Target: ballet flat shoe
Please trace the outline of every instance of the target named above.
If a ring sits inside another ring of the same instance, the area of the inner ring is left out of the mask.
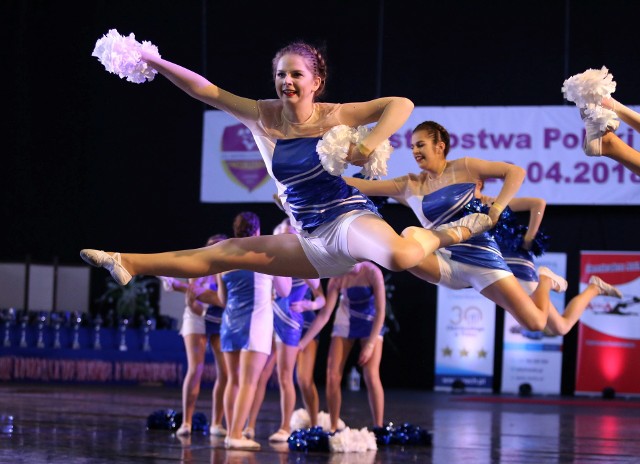
[[[176,432],[176,435],[180,437],[189,436],[191,433],[191,426],[192,425],[183,423],[180,427]]]
[[[215,425],[211,425],[209,430],[210,434],[210,435],[220,437],[226,437],[227,433],[227,430],[220,424],[213,424]]]
[[[132,278],[130,274],[121,264],[121,260],[120,253],[116,253],[110,255],[101,250],[87,249],[82,249],[79,256],[87,263],[95,267],[102,267],[109,271],[114,280],[119,284],[123,286],[127,284]]]
[[[566,291],[568,284],[566,280],[552,271],[548,267],[544,266],[540,266],[538,269],[538,276],[546,276],[552,280],[552,288],[555,292],[562,293]]]
[[[244,437],[238,439],[230,438],[228,435],[224,440],[225,448],[229,449],[250,450],[259,450],[261,446],[255,441],[251,439]]]
[[[588,284],[592,284],[598,287],[600,295],[616,297],[617,298],[622,298],[622,293],[616,287],[605,282],[597,276],[593,275],[589,278]]]
[[[288,439],[290,435],[290,433],[285,430],[281,429],[279,429],[279,430],[270,436],[269,439],[270,442],[287,442]]]

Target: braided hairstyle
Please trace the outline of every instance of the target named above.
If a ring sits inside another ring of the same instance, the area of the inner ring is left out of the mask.
[[[255,236],[260,229],[260,222],[259,218],[255,213],[251,212],[240,212],[235,218],[233,224],[234,237],[248,237]]]
[[[438,123],[434,121],[425,121],[416,126],[413,131],[413,134],[420,131],[424,131],[428,133],[430,138],[433,140],[434,144],[440,142],[444,142],[445,146],[444,153],[444,158],[448,155],[450,148],[450,136],[447,130],[443,126]]]
[[[324,57],[318,48],[301,41],[297,41],[287,45],[279,50],[274,57],[272,61],[272,69],[274,77],[277,70],[277,66],[279,61],[283,56],[288,54],[297,55],[304,58],[310,70],[314,73],[314,77],[319,77],[321,81],[318,88],[315,92],[315,98],[319,97],[324,93],[327,76],[327,65]]]

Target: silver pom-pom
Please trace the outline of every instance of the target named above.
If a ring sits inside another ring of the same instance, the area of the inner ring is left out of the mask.
[[[365,126],[361,126],[354,128],[344,125],[338,125],[326,132],[316,147],[321,162],[325,170],[331,174],[337,176],[343,173],[347,164],[347,154],[351,143],[356,144],[362,141],[371,130]],[[387,175],[387,162],[393,149],[389,141],[385,139],[370,155],[367,163],[363,165],[361,172],[365,178],[372,178]]]
[[[126,37],[119,34],[116,29],[110,29],[108,33],[98,40],[92,53],[103,65],[107,71],[116,74],[130,82],[139,83],[153,80],[158,71],[148,66],[147,62],[141,60],[141,50],[160,57],[158,48],[149,41],[137,42],[133,33]]]

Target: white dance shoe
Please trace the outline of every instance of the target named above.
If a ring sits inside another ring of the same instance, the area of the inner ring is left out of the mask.
[[[290,435],[290,433],[285,430],[281,429],[279,429],[279,430],[270,436],[269,439],[270,442],[287,442]]]
[[[176,432],[176,436],[181,437],[185,437],[191,435],[191,424],[183,423],[180,427]]]
[[[79,256],[87,263],[96,267],[102,267],[109,271],[111,275],[117,283],[123,286],[127,284],[132,278],[130,274],[121,264],[121,258],[120,253],[116,253],[110,255],[101,250],[87,249],[82,249]]]
[[[227,430],[220,424],[213,424],[215,425],[211,425],[209,431],[211,436],[222,437],[226,437],[227,435]]]
[[[434,229],[439,231],[456,227],[464,227],[470,230],[471,236],[475,236],[487,231],[493,227],[493,223],[489,215],[481,213],[474,213],[452,222],[443,224]]]
[[[545,266],[540,266],[538,269],[538,276],[545,276],[551,279],[552,283],[552,288],[555,292],[562,293],[567,290],[568,284],[566,280],[562,277],[556,274],[547,267]]]
[[[588,284],[592,284],[598,287],[599,291],[599,295],[610,296],[618,298],[622,298],[622,293],[616,287],[605,282],[597,276],[593,275],[589,278]]]
[[[226,449],[249,450],[259,450],[261,446],[255,441],[251,439],[244,437],[237,439],[231,438],[227,436],[224,440],[224,444]]]

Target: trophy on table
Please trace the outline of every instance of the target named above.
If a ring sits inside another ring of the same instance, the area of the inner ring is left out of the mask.
[[[150,340],[150,331],[154,329],[155,323],[155,319],[150,318],[143,320],[143,332],[144,334],[142,351],[151,351]]]
[[[122,351],[127,351],[128,349],[126,342],[126,332],[129,321],[127,317],[123,316],[120,320],[120,324],[119,328],[120,334],[120,339],[119,350]]]
[[[26,334],[26,328],[29,321],[29,315],[28,311],[23,311],[23,313],[20,319],[21,332],[19,345],[21,348],[25,348],[29,345],[27,345]]]
[[[2,311],[2,318],[4,321],[5,331],[4,336],[3,347],[11,347],[10,332],[10,327],[16,318],[16,313],[14,308],[9,308]]]
[[[44,311],[38,312],[38,331],[37,342],[36,344],[37,348],[45,348],[44,335],[44,328],[46,324],[49,317],[48,313]]]
[[[61,349],[60,333],[60,329],[65,321],[65,317],[64,313],[61,313],[57,311],[53,311],[50,315],[50,322],[54,327],[54,336],[53,349]]]
[[[80,349],[79,336],[79,332],[82,321],[82,313],[78,312],[79,311],[74,311],[72,316],[73,332],[72,349]]]
[[[102,318],[100,314],[98,314],[94,319],[93,321],[94,325],[94,339],[93,346],[94,350],[101,350],[101,342],[100,338],[101,328],[103,322]]]

